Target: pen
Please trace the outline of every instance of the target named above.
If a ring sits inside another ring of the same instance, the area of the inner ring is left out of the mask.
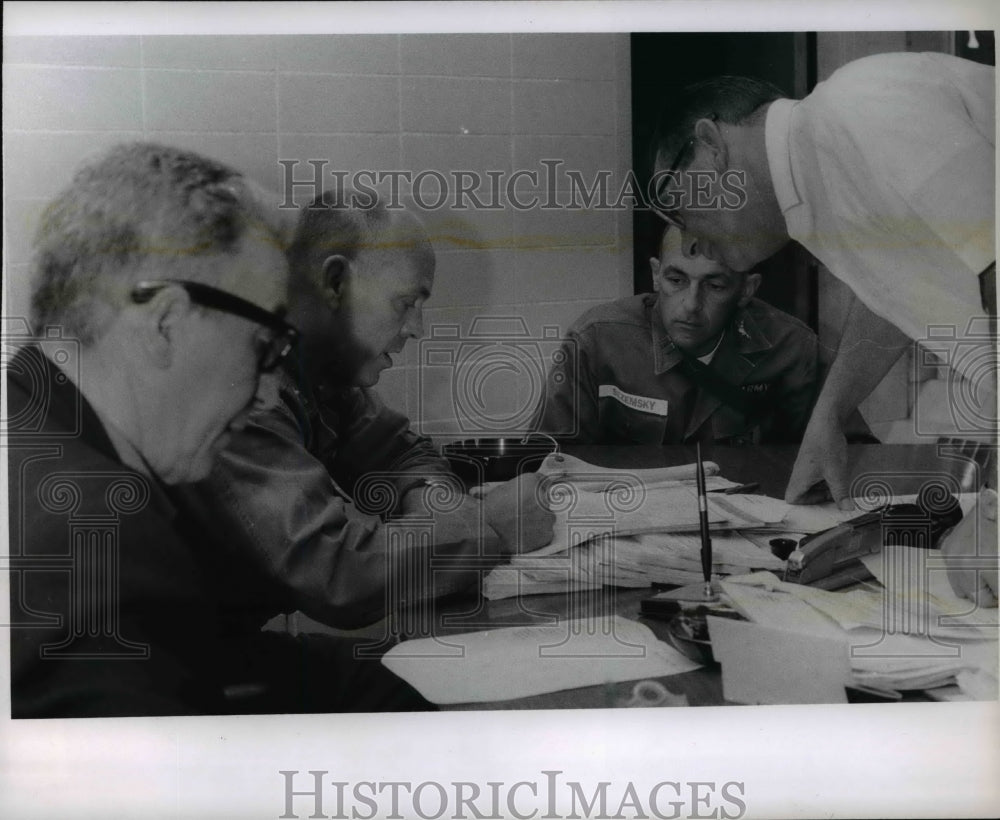
[[[701,558],[705,588],[704,593],[706,601],[712,598],[711,580],[712,566],[712,546],[709,532],[707,500],[704,468],[701,455],[700,442],[698,442],[696,448],[696,476],[699,512],[701,548]]]
[[[738,494],[749,493],[760,488],[759,482],[752,482],[750,483],[744,484],[731,487],[715,489],[707,492],[711,493]]]

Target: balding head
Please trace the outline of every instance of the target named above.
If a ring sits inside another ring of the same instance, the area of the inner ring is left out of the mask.
[[[380,200],[367,207],[358,207],[359,198],[328,193],[303,211],[289,255],[292,280],[291,319],[305,331],[308,354],[307,365],[314,379],[371,386],[392,362],[390,355],[401,351],[407,340],[422,335],[422,306],[433,286],[435,255],[429,239],[419,219],[405,210],[390,210]]]

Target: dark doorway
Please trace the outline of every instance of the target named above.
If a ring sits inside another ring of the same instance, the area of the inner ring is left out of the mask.
[[[772,82],[791,97],[804,97],[816,82],[816,42],[813,33],[762,33],[640,33],[631,35],[633,169],[643,186],[651,174],[650,144],[660,108],[672,95],[688,84],[720,74],[748,75]],[[816,268],[813,258],[794,242],[759,267],[764,279],[757,295],[817,329]],[[648,258],[655,255],[664,224],[650,211],[637,210],[634,214],[634,293],[651,290]]]

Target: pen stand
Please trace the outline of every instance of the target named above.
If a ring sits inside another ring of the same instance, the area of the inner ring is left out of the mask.
[[[741,615],[729,605],[718,593],[717,584],[712,584],[717,597],[713,600],[691,601],[691,592],[704,594],[704,583],[662,592],[641,601],[640,610],[642,616],[666,622],[667,639],[674,648],[695,662],[703,664],[714,664],[714,659],[707,626],[707,615],[737,619],[742,619]]]
[[[713,580],[710,586],[703,582],[682,586],[656,595],[657,600],[666,600],[690,603],[717,604],[721,599],[721,588],[717,581]]]

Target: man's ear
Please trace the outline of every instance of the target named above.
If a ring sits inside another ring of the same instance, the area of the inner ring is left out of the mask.
[[[328,256],[323,262],[321,272],[321,293],[324,299],[332,308],[339,308],[344,299],[351,270],[351,263],[348,258],[340,254]]]
[[[651,257],[649,260],[651,273],[651,277],[654,290],[659,291],[658,283],[660,263],[656,257]]]
[[[720,173],[728,169],[728,145],[717,121],[707,118],[701,118],[695,124],[694,135],[711,153],[712,167]]]
[[[738,301],[738,306],[741,308],[745,307],[757,291],[761,282],[761,275],[758,273],[750,273],[745,276],[741,297]]]
[[[183,335],[181,323],[189,315],[191,308],[190,297],[184,288],[174,285],[169,285],[156,293],[149,302],[138,307],[137,332],[135,338],[150,363],[157,368],[166,369],[170,367],[177,355],[177,342]]]

